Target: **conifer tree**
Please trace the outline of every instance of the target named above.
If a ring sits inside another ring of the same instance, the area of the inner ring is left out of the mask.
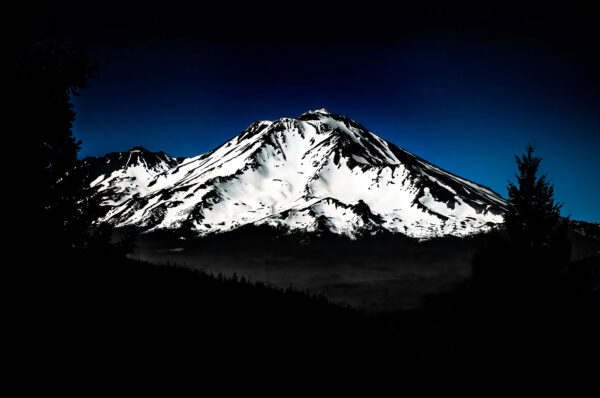
[[[568,261],[568,246],[566,234],[567,228],[567,219],[561,219],[560,212],[562,205],[554,201],[554,188],[545,174],[537,177],[542,158],[534,156],[534,146],[530,144],[526,147],[526,153],[515,157],[519,173],[515,175],[517,179],[516,183],[508,182],[509,208],[505,216],[506,227],[509,234],[511,245],[523,255],[540,262],[550,262],[555,263]]]
[[[39,237],[37,244],[45,244],[54,250],[63,250],[78,246],[82,233],[82,229],[90,225],[86,219],[92,216],[93,196],[82,180],[82,174],[77,170],[78,162],[77,155],[81,144],[72,135],[72,125],[75,115],[71,98],[87,87],[88,80],[93,77],[97,67],[96,63],[85,56],[82,49],[66,42],[56,33],[49,29],[43,29],[31,42],[21,42],[16,54],[15,71],[16,94],[14,98],[15,112],[12,116],[20,122],[17,147],[28,157],[23,167],[26,177],[21,180],[22,205],[26,208],[27,226],[34,225]]]

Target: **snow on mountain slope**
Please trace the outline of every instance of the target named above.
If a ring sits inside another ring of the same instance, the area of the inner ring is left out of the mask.
[[[153,153],[141,147],[135,147],[127,152],[118,152],[110,153],[102,157],[91,157],[84,159],[84,164],[91,173],[91,187],[97,187],[103,196],[103,206],[115,206],[126,202],[133,197],[141,196],[149,193],[148,184],[160,173],[168,170],[177,165],[178,161],[163,152]]]
[[[384,230],[421,238],[446,235],[464,236],[489,229],[491,225],[502,222],[506,201],[489,189],[449,173],[376,136],[354,121],[322,109],[302,114],[298,119],[287,118],[255,122],[240,134],[214,150],[196,157],[185,159],[180,163],[164,154],[154,154],[159,158],[152,168],[141,160],[133,170],[129,163],[121,169],[99,175],[94,184],[100,184],[115,197],[104,202],[110,208],[103,220],[118,226],[136,225],[147,230],[185,227],[196,231],[199,235],[230,230],[246,224],[266,224],[291,230],[311,231],[326,230],[350,236]]]

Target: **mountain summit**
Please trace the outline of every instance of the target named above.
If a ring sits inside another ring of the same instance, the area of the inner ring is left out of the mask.
[[[273,121],[257,121],[238,135],[214,150],[195,157],[177,160],[161,152],[153,153],[138,147],[123,153],[111,154],[88,162],[97,177],[92,184],[98,185],[106,198],[104,204],[108,210],[103,220],[118,226],[135,225],[145,230],[189,228],[201,235],[231,230],[246,224],[269,225],[292,231],[314,231],[325,230],[350,236],[385,230],[422,238],[447,235],[463,236],[487,230],[493,225],[502,222],[506,203],[499,195],[487,188],[447,172],[379,137],[351,119],[320,109],[302,114],[297,119],[283,118]]]

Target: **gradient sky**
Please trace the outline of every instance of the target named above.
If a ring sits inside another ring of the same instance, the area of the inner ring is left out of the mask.
[[[513,154],[520,153],[528,142],[536,143],[543,169],[554,183],[556,200],[564,203],[562,214],[576,219],[600,222],[600,93],[597,13],[582,9],[564,10],[541,4],[501,2],[499,6],[443,5],[436,3],[406,6],[399,11],[381,7],[355,8],[306,1],[291,9],[282,9],[278,3],[249,6],[234,2],[211,8],[187,2],[142,4],[100,3],[83,6],[60,1],[53,11],[53,20],[69,38],[82,40],[89,55],[99,60],[99,72],[89,88],[74,100],[77,117],[73,133],[84,142],[79,156],[95,156],[139,145],[175,156],[193,156],[208,151],[234,136],[256,120],[295,117],[310,109],[323,108],[352,118],[380,136],[449,171],[489,187],[506,197],[506,184],[516,171]]]

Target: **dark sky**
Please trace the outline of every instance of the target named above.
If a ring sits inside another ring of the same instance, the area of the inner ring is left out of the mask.
[[[97,155],[141,145],[152,150],[162,150],[174,156],[195,156],[222,144],[256,120],[295,117],[309,109],[325,108],[356,120],[376,134],[452,172],[488,186],[506,197],[506,183],[516,170],[513,154],[520,153],[528,142],[536,143],[543,167],[555,185],[556,198],[564,203],[563,214],[587,221],[600,221],[600,91],[599,14],[570,2],[567,9],[544,2],[486,2],[460,3],[421,1],[392,6],[370,1],[358,6],[320,2],[220,2],[218,6],[189,2],[98,2],[57,2],[43,12],[69,38],[83,41],[89,55],[99,60],[99,72],[88,90],[75,100],[77,117],[73,133],[84,142],[80,156]]]

